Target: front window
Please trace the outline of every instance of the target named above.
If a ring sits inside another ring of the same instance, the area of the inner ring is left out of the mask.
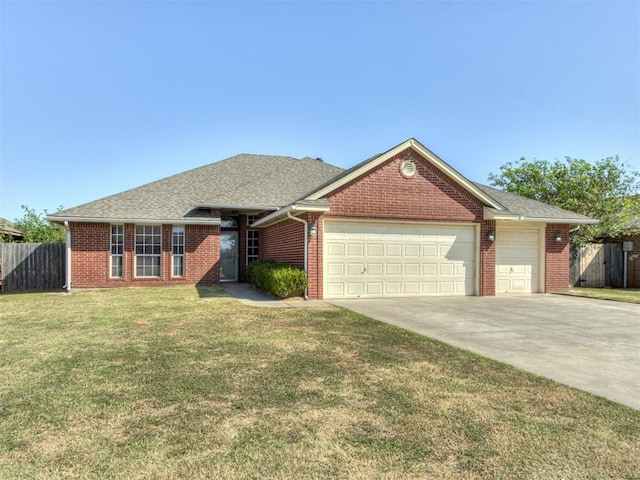
[[[175,277],[184,277],[184,246],[185,242],[184,237],[184,226],[173,226],[172,233],[172,275]]]
[[[161,273],[161,226],[156,225],[152,226],[148,225],[136,225],[135,230],[136,277],[159,277]]]
[[[247,265],[252,262],[259,260],[259,230],[247,230]]]
[[[123,225],[111,225],[111,270],[110,275],[114,278],[123,278],[123,258],[124,240]]]

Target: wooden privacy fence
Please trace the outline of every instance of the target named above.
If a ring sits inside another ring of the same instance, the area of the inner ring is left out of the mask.
[[[64,243],[47,243],[43,244],[33,243],[0,243],[0,284],[2,293],[11,293],[31,291],[63,289],[65,282],[65,259],[66,251]]]
[[[623,287],[624,266],[623,251],[622,244],[616,243],[608,244],[589,244],[579,249],[572,249],[571,253],[570,274],[570,284],[575,287],[583,287],[602,288],[606,287],[619,288]]]

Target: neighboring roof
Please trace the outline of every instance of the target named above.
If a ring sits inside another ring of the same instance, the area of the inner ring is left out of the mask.
[[[340,173],[344,169],[307,157],[300,159],[282,156],[241,154],[236,156],[175,175],[117,194],[58,212],[47,217],[50,221],[58,221],[79,219],[112,221],[121,220],[133,220],[137,221],[152,220],[183,221],[191,223],[210,222],[216,219],[205,210],[197,210],[197,206],[235,206],[260,210],[271,207],[278,208],[289,204],[301,195]]]
[[[22,232],[15,228],[15,225],[10,221],[0,217],[0,234],[7,234],[11,235],[15,237],[22,237]]]
[[[503,208],[501,209],[495,209],[491,208],[487,209],[490,217],[507,220],[511,219],[516,220],[541,221],[549,223],[554,222],[560,223],[583,224],[597,223],[597,220],[535,200],[497,189],[478,183],[473,182],[476,186],[488,195],[495,199]]]

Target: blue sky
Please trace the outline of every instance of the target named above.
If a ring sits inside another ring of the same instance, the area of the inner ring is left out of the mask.
[[[504,163],[524,157],[554,160],[568,155],[594,161],[616,153],[634,169],[640,169],[640,2],[635,1],[297,2],[0,1],[0,216],[11,219],[22,217],[21,203],[40,211],[73,206],[240,153],[322,157],[329,163],[348,168],[413,136],[471,180],[483,182]]]

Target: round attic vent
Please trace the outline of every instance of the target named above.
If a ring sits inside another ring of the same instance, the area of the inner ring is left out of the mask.
[[[416,166],[414,161],[410,159],[406,159],[402,161],[400,168],[402,175],[408,178],[412,177],[416,174],[417,170]]]

